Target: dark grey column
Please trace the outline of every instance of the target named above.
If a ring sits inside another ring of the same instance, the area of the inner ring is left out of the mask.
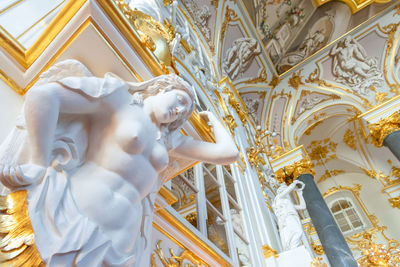
[[[390,149],[390,150],[396,157],[396,158],[400,160],[400,131],[396,131],[389,134],[384,138],[383,145]]]
[[[333,217],[320,192],[315,183],[314,178],[311,174],[302,174],[297,179],[305,183],[305,187],[303,191],[303,195],[307,206],[307,209],[325,252],[331,266],[334,267],[357,267],[358,265],[353,256],[350,249]]]

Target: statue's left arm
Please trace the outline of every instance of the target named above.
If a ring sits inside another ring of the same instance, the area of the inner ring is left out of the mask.
[[[204,112],[200,115],[206,115],[213,129],[214,134],[216,143],[195,140],[190,137],[182,136],[183,140],[177,147],[170,152],[173,156],[180,158],[188,158],[199,161],[215,164],[219,164],[224,165],[232,163],[237,160],[239,153],[235,144],[231,136],[225,129],[218,119],[210,112]]]

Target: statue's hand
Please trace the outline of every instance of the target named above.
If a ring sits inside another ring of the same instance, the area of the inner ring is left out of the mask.
[[[5,165],[0,164],[0,180],[6,187],[13,188],[30,185],[40,181],[46,173],[46,168],[42,166],[30,163],[29,164],[25,164],[17,166],[13,166]]]
[[[302,181],[296,180],[292,183],[295,183],[296,184],[295,189],[297,191],[302,191],[304,189],[305,185]]]

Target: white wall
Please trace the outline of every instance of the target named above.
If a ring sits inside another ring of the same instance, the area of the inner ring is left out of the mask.
[[[20,111],[22,107],[24,97],[18,94],[9,87],[4,81],[0,79],[0,142],[2,142],[15,124],[15,120]]]

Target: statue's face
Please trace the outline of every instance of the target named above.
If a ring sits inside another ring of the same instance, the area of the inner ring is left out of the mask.
[[[188,94],[181,90],[174,89],[166,92],[164,91],[159,92],[157,95],[151,97],[152,99],[152,109],[155,120],[160,124],[167,124],[175,121],[183,116],[188,113],[190,108],[192,104],[192,100]]]

